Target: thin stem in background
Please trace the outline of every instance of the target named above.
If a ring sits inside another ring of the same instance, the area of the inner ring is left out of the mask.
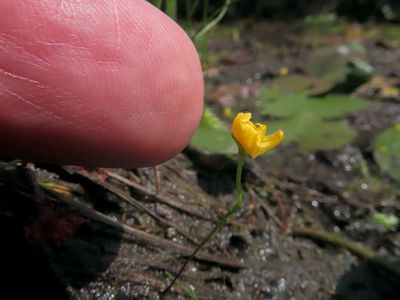
[[[177,0],[167,0],[166,3],[165,10],[167,15],[171,18],[176,21],[177,19]]]
[[[213,27],[217,25],[225,15],[231,3],[231,0],[225,0],[224,6],[222,8],[220,12],[212,21],[208,22],[206,26],[205,26],[195,35],[194,40],[196,42],[203,36],[210,31]]]
[[[154,6],[158,7],[157,8],[161,9],[162,3],[163,5],[163,0],[153,0],[152,2]]]

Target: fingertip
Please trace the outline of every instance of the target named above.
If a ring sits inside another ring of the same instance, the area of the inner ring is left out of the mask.
[[[0,113],[1,153],[40,161],[98,166],[112,166],[137,167],[157,164],[170,158],[182,150],[189,141],[200,120],[203,104],[203,83],[201,67],[197,53],[191,41],[178,25],[150,4],[141,0],[132,1],[104,2],[82,1],[78,3],[65,1],[63,6],[43,0],[27,3],[23,1],[7,1],[0,3],[0,27],[4,33],[0,38],[0,66],[4,71],[0,76],[0,82],[7,92],[1,94],[4,109]]]

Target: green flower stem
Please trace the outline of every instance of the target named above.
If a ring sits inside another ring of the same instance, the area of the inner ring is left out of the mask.
[[[240,145],[238,148],[238,159],[236,175],[236,202],[229,208],[227,212],[218,222],[209,233],[196,248],[190,255],[180,269],[177,274],[171,282],[167,287],[162,293],[163,296],[170,290],[176,281],[183,272],[188,264],[195,256],[198,252],[205,244],[211,240],[218,231],[225,226],[229,218],[242,206],[243,202],[243,196],[241,184],[242,171],[245,160],[247,155]]]

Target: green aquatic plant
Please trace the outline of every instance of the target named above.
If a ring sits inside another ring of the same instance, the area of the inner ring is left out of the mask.
[[[209,0],[187,0],[178,2],[177,0],[151,0],[150,2],[157,7],[165,12],[168,16],[177,21],[182,21],[184,29],[193,41],[200,55],[200,57],[203,63],[207,60],[208,55],[208,51],[207,47],[208,43],[208,34],[223,18],[226,14],[231,4],[232,0],[225,0],[221,7],[211,13]],[[194,19],[194,15],[197,10],[201,10],[202,14],[200,23],[195,25],[193,21]],[[186,16],[181,20],[177,20],[180,12]]]
[[[400,122],[376,136],[372,143],[374,150],[374,157],[381,170],[388,175],[398,182],[400,182]]]
[[[230,156],[236,154],[236,145],[230,136],[228,126],[221,120],[207,107],[206,107],[203,113],[202,119],[199,126],[196,131],[190,142],[190,147],[204,154],[217,155],[226,155]]]
[[[350,113],[364,109],[370,105],[368,101],[346,95],[329,95],[325,97],[309,97],[306,91],[290,94],[285,94],[277,90],[272,86],[263,90],[261,96],[262,103],[261,112],[266,115],[276,118],[269,123],[272,129],[276,129],[280,128],[288,132],[286,139],[287,143],[291,141],[297,143],[302,151],[308,153],[323,150],[329,150],[337,148],[353,140],[356,135],[356,131],[344,120],[339,120]]]
[[[169,291],[183,272],[188,264],[196,255],[200,249],[212,239],[226,224],[228,220],[236,211],[242,207],[243,201],[242,182],[241,184],[243,166],[248,155],[254,158],[277,147],[282,141],[284,137],[284,132],[279,130],[270,135],[266,135],[267,127],[265,124],[251,122],[251,113],[238,113],[232,123],[231,131],[233,140],[236,142],[238,151],[238,157],[236,175],[236,201],[228,210],[226,214],[219,220],[208,234],[195,249],[187,259],[166,289],[162,293],[163,296]]]

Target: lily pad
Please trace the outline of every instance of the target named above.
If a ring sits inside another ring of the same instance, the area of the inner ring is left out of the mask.
[[[313,87],[315,83],[313,79],[307,77],[296,75],[286,75],[288,76],[283,76],[279,77],[272,82],[272,88],[277,91],[281,93],[288,94],[292,94],[300,92],[308,91],[309,90]]]
[[[369,106],[369,102],[362,99],[339,94],[335,95],[329,95],[325,97],[308,97],[306,92],[288,95],[285,95],[272,89],[264,89],[261,96],[263,103],[262,113],[278,117],[286,117],[302,111],[316,115],[322,118],[333,118],[342,117],[349,113],[363,109]]]
[[[295,94],[285,95],[272,89],[266,89],[261,93],[262,105],[262,113],[273,117],[280,118],[267,123],[272,130],[281,129],[286,133],[285,142],[292,141],[298,143],[301,149],[305,152],[312,152],[322,150],[328,150],[337,148],[353,140],[356,135],[356,131],[345,122],[337,119],[341,118],[350,113],[364,109],[370,104],[368,101],[346,95],[329,95],[326,97],[308,97],[306,92]]]
[[[335,91],[338,92],[352,92],[357,87],[371,79],[373,74],[373,69],[366,61],[364,48],[358,44],[350,44],[333,47],[323,48],[312,53],[306,64],[307,77],[296,75],[280,76],[272,82],[273,88],[282,93],[289,94],[299,92],[308,91],[308,95],[314,96],[325,95],[329,92]]]
[[[353,91],[354,89],[371,78],[373,74],[373,69],[366,61],[365,50],[361,45],[353,43],[339,46],[322,48],[314,52],[306,63],[307,71],[314,82],[314,86],[310,91],[310,95],[322,95],[334,90],[336,91],[349,92]]]
[[[374,157],[381,170],[388,174],[390,176],[397,181],[400,182],[400,123],[391,128],[387,129],[376,137],[373,142],[374,152]]]
[[[278,129],[281,129],[285,131],[285,142],[296,142],[304,152],[309,153],[317,151],[335,149],[353,140],[357,132],[344,121],[334,121],[324,120],[315,115],[310,112],[304,112],[302,113],[297,113],[286,119],[268,122],[271,132]]]
[[[196,150],[205,154],[214,154],[231,155],[237,153],[237,144],[233,141],[229,127],[221,120],[208,108],[206,108],[203,114],[203,116],[199,127],[192,138],[190,144],[190,146]]]
[[[260,97],[262,101],[262,113],[273,116],[278,117],[288,117],[294,114],[303,108],[306,104],[307,95],[304,92],[302,93],[286,95],[279,92],[273,89],[264,89],[262,92]]]

